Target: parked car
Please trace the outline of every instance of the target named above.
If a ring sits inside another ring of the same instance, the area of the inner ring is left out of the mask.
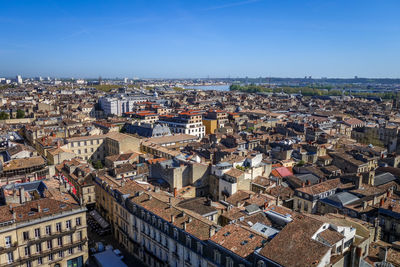
[[[104,246],[102,242],[97,242],[96,244],[96,248],[97,252],[101,252],[105,250]]]
[[[119,249],[116,249],[112,251],[122,260],[124,257],[122,253]]]

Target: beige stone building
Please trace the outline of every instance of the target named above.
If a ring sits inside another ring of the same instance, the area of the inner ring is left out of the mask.
[[[55,148],[47,151],[47,156],[48,164],[51,165],[55,165],[60,164],[65,160],[69,160],[75,157],[75,154],[71,151],[67,149],[59,148]]]
[[[27,202],[20,206],[12,207],[6,205],[0,207],[0,266],[52,266],[56,267],[67,266],[81,267],[87,262],[88,256],[87,236],[86,213],[86,209],[77,205],[43,197],[42,199]]]
[[[107,156],[113,155],[117,155],[132,151],[139,152],[140,150],[140,139],[137,138],[129,135],[116,132],[112,132],[106,135],[105,144]]]
[[[104,140],[106,136],[104,135],[95,135],[91,136],[74,137],[66,139],[66,144],[62,147],[72,151],[76,156],[81,158],[85,160],[89,160],[89,159],[94,161],[99,160],[103,160],[105,153],[105,148],[103,144]]]
[[[72,151],[76,156],[85,160],[90,160],[95,161],[99,160],[103,161],[106,156],[115,155],[121,154],[130,151],[140,151],[140,139],[136,138],[132,136],[116,132],[111,132],[106,135],[99,135],[76,137],[66,139],[66,144],[62,147]]]

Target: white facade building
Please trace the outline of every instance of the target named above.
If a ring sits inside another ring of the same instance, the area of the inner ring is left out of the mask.
[[[22,84],[23,82],[21,75],[17,75],[19,76],[16,76],[16,81],[18,84]]]
[[[164,116],[159,116],[159,123],[165,124],[170,128],[172,133],[174,133],[194,135],[202,139],[205,135],[205,127],[202,123],[202,117],[200,114],[187,112],[183,112],[174,117]]]
[[[99,99],[99,102],[102,109],[106,115],[110,115],[111,114],[120,116],[124,113],[133,111],[133,106],[134,108],[135,104],[148,101],[150,97],[145,95],[139,95],[137,96],[132,96],[126,97],[128,96],[110,97],[103,97]]]

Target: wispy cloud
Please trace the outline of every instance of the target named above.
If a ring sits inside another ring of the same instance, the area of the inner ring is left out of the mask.
[[[233,2],[222,5],[210,7],[203,9],[204,11],[213,10],[223,9],[232,7],[246,5],[261,1],[262,0],[247,0],[245,1]]]

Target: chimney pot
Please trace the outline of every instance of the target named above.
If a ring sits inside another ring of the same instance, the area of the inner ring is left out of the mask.
[[[382,199],[381,197],[379,206],[382,207],[383,206],[385,201],[383,197]]]
[[[174,215],[171,215],[170,217],[171,223],[174,223],[175,219]]]

